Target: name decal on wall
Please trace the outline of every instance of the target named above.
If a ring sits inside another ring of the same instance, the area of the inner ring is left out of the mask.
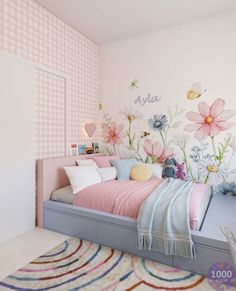
[[[146,97],[138,96],[134,101],[135,104],[139,104],[140,106],[144,106],[145,104],[159,102],[161,99],[161,97],[157,96],[153,96],[149,93]]]

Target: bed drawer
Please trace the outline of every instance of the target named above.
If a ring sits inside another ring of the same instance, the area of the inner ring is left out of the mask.
[[[194,272],[201,274],[207,274],[209,267],[214,264],[218,262],[223,262],[231,264],[233,267],[233,263],[231,254],[225,250],[217,249],[212,248],[207,246],[196,245],[196,250],[197,258],[195,259],[190,259],[173,256],[173,265],[180,268]]]
[[[158,261],[162,263],[168,264],[172,264],[172,256],[167,256],[162,254],[158,252],[153,251],[139,250],[137,247],[137,231],[134,229],[124,227],[120,227],[116,225],[110,224],[106,224],[98,224],[98,241],[102,244],[124,251],[132,253],[137,255],[143,257]]]
[[[44,212],[44,227],[51,230],[56,231],[72,236],[78,237],[82,239],[89,240],[96,242],[97,242],[97,224],[95,221],[74,215],[63,212],[58,211],[49,209],[45,209]]]

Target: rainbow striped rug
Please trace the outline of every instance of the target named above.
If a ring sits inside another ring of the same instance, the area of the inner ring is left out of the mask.
[[[93,243],[73,238],[69,239],[46,254],[40,257],[4,280],[0,282],[0,290],[91,290],[153,290],[157,289],[162,290],[203,290],[201,291],[213,290],[208,283],[207,279],[204,277],[148,260]]]

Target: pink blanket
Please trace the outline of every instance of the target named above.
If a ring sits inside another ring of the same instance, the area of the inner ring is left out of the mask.
[[[146,182],[141,182],[130,180],[114,180],[93,185],[86,188],[76,194],[72,205],[108,212],[113,214],[137,218],[139,211],[140,206],[149,194],[161,183],[161,179],[156,178],[150,180]],[[197,216],[197,212],[201,204],[204,195],[209,188],[209,186],[204,184],[196,184],[191,194],[190,200],[190,225],[193,230],[195,227],[191,221],[195,220]]]

